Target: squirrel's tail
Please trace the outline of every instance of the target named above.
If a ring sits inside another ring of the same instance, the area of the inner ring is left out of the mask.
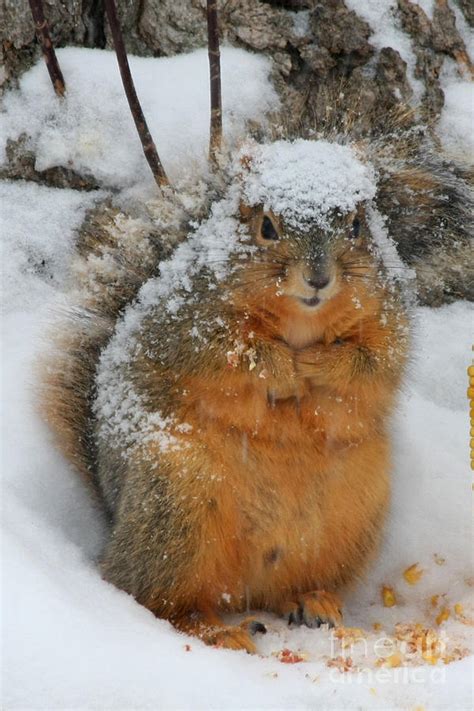
[[[416,271],[418,300],[423,304],[435,306],[461,299],[474,300],[474,275],[470,258],[473,240],[473,227],[472,214],[474,207],[473,174],[471,168],[445,153],[432,128],[412,124],[404,125],[403,117],[395,115],[391,126],[386,122],[385,131],[370,142],[369,156],[378,173],[377,207],[386,218],[386,226],[397,247],[402,260]]]
[[[76,247],[77,253],[72,265],[72,288],[69,294],[69,304],[48,335],[50,346],[40,366],[40,412],[54,433],[59,448],[89,482],[95,487],[95,450],[91,408],[94,397],[94,379],[100,352],[112,334],[118,314],[134,298],[143,282],[156,272],[160,261],[165,257],[175,243],[179,232],[177,221],[169,220],[166,225],[166,241],[159,236],[165,231],[159,228],[159,234],[146,221],[127,216],[117,210],[102,205],[88,215],[80,232]]]

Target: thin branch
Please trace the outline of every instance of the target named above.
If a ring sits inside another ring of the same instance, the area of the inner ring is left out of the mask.
[[[160,188],[171,185],[158,155],[155,144],[149,131],[135,88],[131,74],[123,38],[117,16],[114,0],[103,0],[113,40],[123,85],[144,153],[156,182]]]
[[[221,75],[218,25],[217,0],[207,0],[208,53],[209,58],[210,78],[210,105],[211,109],[210,124],[210,136],[209,153],[210,159],[213,164],[217,164],[217,157],[221,150],[222,140],[222,109],[221,86]]]
[[[56,94],[61,97],[64,96],[66,89],[64,80],[54,49],[49,32],[48,24],[44,15],[42,0],[28,0],[34,21],[36,34],[41,46],[46,65]]]

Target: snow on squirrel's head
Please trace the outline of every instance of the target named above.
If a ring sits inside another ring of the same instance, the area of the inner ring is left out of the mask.
[[[271,211],[283,221],[287,227],[297,231],[310,232],[314,227],[329,229],[334,214],[347,214],[353,212],[361,202],[370,200],[375,196],[376,187],[373,169],[359,160],[351,147],[322,140],[313,141],[300,139],[293,142],[279,141],[264,145],[249,145],[241,151],[243,194],[243,201],[249,206],[261,205],[264,211]]]
[[[365,210],[376,192],[375,175],[371,166],[362,162],[351,147],[323,141],[298,140],[293,142],[279,141],[264,145],[250,144],[241,149],[237,174],[240,188],[240,213],[252,250],[252,258],[245,270],[246,299],[252,289],[268,311],[279,314],[286,310],[289,318],[319,319],[331,303],[347,301],[360,304],[360,296],[376,273],[377,265]],[[254,288],[248,271],[255,271]]]

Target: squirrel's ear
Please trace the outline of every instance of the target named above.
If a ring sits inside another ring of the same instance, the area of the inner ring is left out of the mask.
[[[253,207],[249,206],[242,202],[240,202],[239,208],[240,216],[242,220],[242,221],[247,222],[252,218],[255,213],[255,207]]]

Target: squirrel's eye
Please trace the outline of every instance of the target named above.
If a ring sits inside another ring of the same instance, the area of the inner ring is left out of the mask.
[[[266,216],[263,217],[261,228],[261,235],[263,239],[269,240],[273,240],[275,241],[279,239],[278,234],[270,218]]]
[[[352,237],[357,238],[359,237],[360,233],[360,229],[361,225],[359,217],[355,217],[352,224]]]

